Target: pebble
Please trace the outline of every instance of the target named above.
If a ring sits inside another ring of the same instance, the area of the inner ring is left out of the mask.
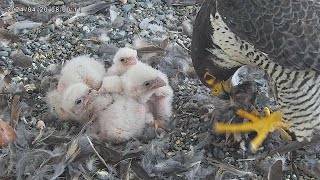
[[[54,24],[50,24],[49,26],[48,24],[48,28],[52,33],[55,29],[55,25]]]
[[[64,5],[65,2],[61,1],[57,1],[52,5],[59,6]]]
[[[9,55],[10,54],[6,51],[0,51],[0,56],[8,57]]]
[[[4,51],[11,52],[11,48],[9,47],[0,47],[0,50]]]
[[[86,33],[89,33],[90,32],[90,28],[87,26],[83,26],[82,31]]]
[[[126,4],[122,6],[122,10],[126,12],[130,11],[135,5],[136,4],[131,3],[127,3],[129,4]]]
[[[34,74],[30,73],[27,75],[27,78],[30,80],[34,80],[35,78]]]
[[[63,46],[69,49],[72,48],[72,44],[68,43],[67,43]]]
[[[63,0],[65,4],[69,4],[71,1],[72,0]]]
[[[142,20],[139,25],[139,28],[144,30],[148,28],[148,26],[151,21],[149,18],[146,18]]]
[[[123,39],[125,35],[125,31],[121,31],[119,32],[113,33],[110,35],[110,39],[114,40],[118,40]]]
[[[119,27],[123,26],[124,22],[124,18],[119,16],[117,18],[116,17],[112,23],[112,27],[117,28],[121,28]]]
[[[26,48],[23,48],[22,50],[24,54],[28,55],[32,55],[33,54],[31,50]]]
[[[42,37],[46,36],[50,33],[50,29],[48,28],[44,28],[40,33],[39,35]]]

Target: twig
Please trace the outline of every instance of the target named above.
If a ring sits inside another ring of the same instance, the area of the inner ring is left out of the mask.
[[[186,47],[185,45],[178,41],[176,41],[177,44],[184,49],[189,53],[191,53],[191,50]]]
[[[305,146],[319,143],[320,139],[320,135],[316,135],[309,141],[305,140],[301,142],[295,141],[290,143],[286,145],[271,151],[270,151],[268,155],[271,156],[278,153],[281,154],[285,154],[285,153],[297,150]]]
[[[94,147],[94,146],[89,137],[87,136],[86,136],[92,148],[98,157],[99,159],[105,166],[106,167],[108,168],[107,164],[103,158],[97,151]]]
[[[21,111],[20,96],[18,95],[14,95],[13,100],[12,98],[11,111],[12,126],[15,130],[15,128],[18,123],[18,121]]]
[[[42,137],[43,133],[43,129],[40,129],[39,135],[33,140],[35,141],[32,141],[32,144],[34,144]]]

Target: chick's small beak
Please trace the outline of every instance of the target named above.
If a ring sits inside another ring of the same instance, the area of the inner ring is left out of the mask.
[[[137,61],[136,57],[131,57],[127,58],[124,64],[127,65],[134,65],[138,62]]]
[[[98,92],[96,90],[92,89],[91,88],[86,96],[85,95],[84,101],[84,105],[87,106],[91,104],[95,99],[95,98],[98,94]]]
[[[149,89],[154,89],[162,87],[166,85],[165,81],[162,79],[158,77],[157,78],[151,81],[150,80],[151,85]]]

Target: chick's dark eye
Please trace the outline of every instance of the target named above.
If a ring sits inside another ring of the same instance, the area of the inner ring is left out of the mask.
[[[146,82],[145,81],[144,86],[149,86],[150,84],[150,82]]]
[[[76,105],[80,104],[82,101],[81,99],[77,99],[75,102]]]
[[[124,59],[120,59],[121,62],[124,62],[126,60]]]

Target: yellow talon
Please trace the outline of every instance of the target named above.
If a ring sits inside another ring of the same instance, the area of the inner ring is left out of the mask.
[[[255,116],[259,116],[260,115],[258,110],[257,109],[253,109],[251,113],[251,114]]]
[[[288,126],[283,122],[282,121],[282,112],[278,111],[272,113],[271,114],[269,109],[268,108],[264,108],[265,117],[260,117],[255,110],[251,114],[241,109],[240,109],[235,113],[237,114],[241,117],[245,118],[251,121],[252,122],[248,122],[241,124],[230,124],[216,123],[215,126],[215,131],[219,133],[223,133],[228,132],[232,133],[249,132],[253,131],[257,132],[257,136],[251,141],[251,151],[255,153],[259,147],[267,137],[268,133],[271,132],[275,131],[276,129],[280,129],[282,134],[286,137],[286,138],[291,139],[290,135],[284,130],[288,130]]]

